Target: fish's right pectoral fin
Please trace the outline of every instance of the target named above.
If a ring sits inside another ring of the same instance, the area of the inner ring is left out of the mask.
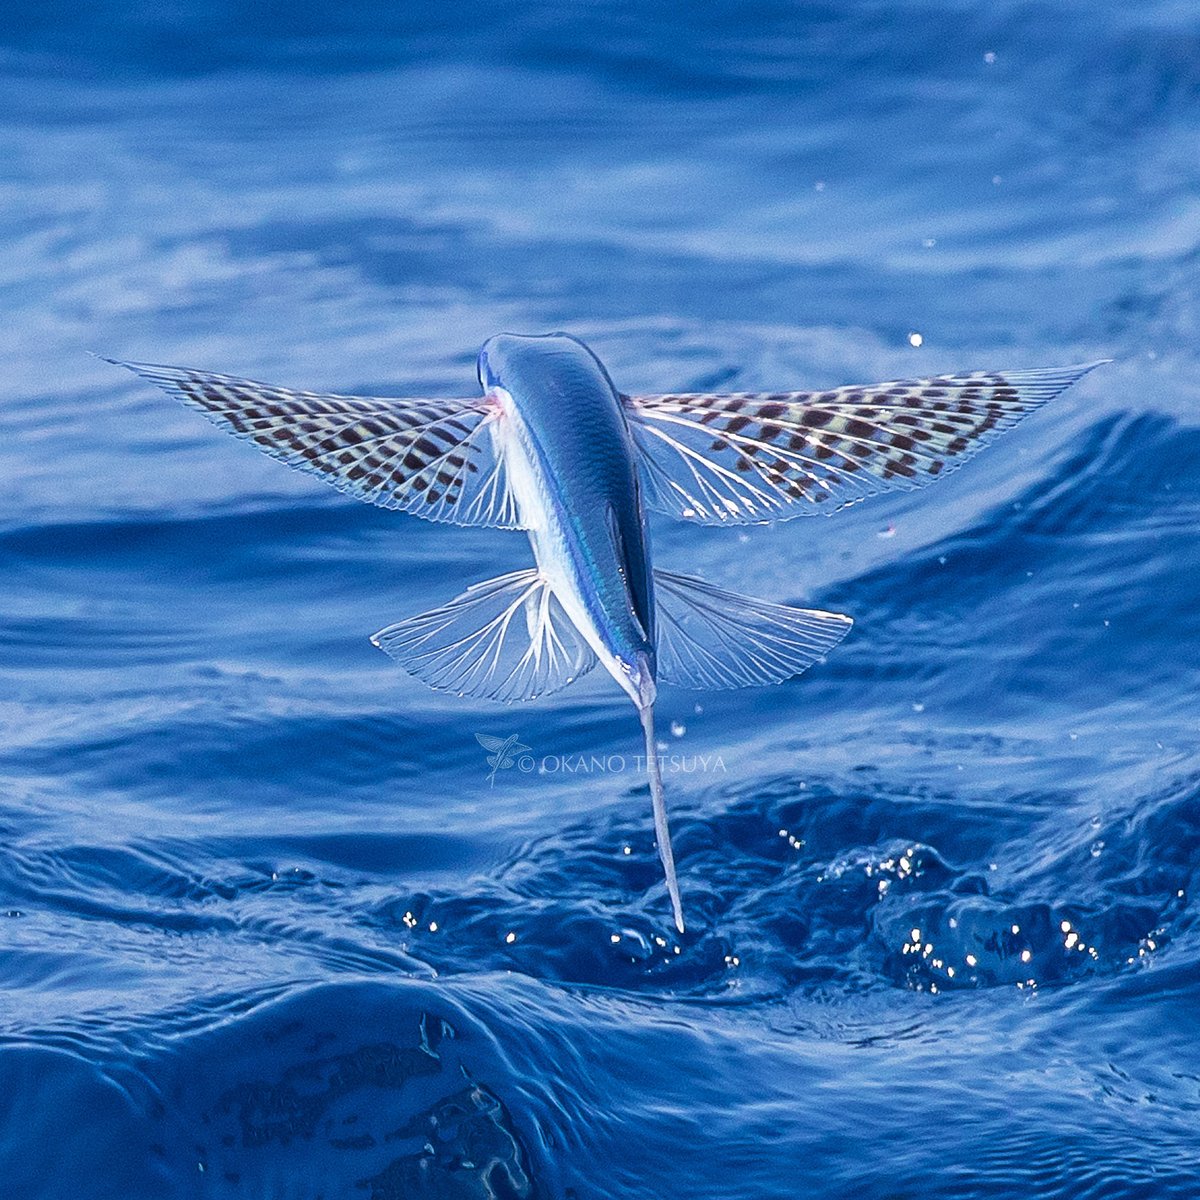
[[[545,579],[535,570],[524,570],[479,583],[441,607],[403,620],[376,633],[370,640],[412,674],[435,689],[505,701],[526,700],[557,691],[591,669],[598,659],[572,622]]]
[[[700,524],[745,524],[787,519],[807,513],[833,511],[879,492],[920,488],[952,470],[1099,364],[1026,371],[976,372],[810,392],[712,394],[686,393],[623,397],[638,448],[649,507]]]
[[[654,570],[658,615],[658,677],[666,683],[699,690],[723,689],[779,683],[803,672],[839,643],[854,623],[845,615],[782,605],[730,592],[693,577]]]

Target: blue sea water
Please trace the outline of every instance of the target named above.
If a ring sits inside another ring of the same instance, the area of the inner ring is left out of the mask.
[[[253,5],[179,2],[7,5],[0,15],[0,1189],[5,1200],[530,1198],[1165,1198],[1200,1196],[1200,22],[1192,0],[677,4]],[[561,329],[592,343],[623,390],[801,388],[939,372],[1115,359],[932,491],[873,500],[833,517],[737,531],[653,523],[656,561],[749,593],[852,613],[856,630],[825,664],[781,688],[706,695],[664,689],[658,709],[689,932],[675,935],[656,856],[633,707],[599,674],[546,701],[506,708],[427,692],[368,644],[370,632],[531,560],[523,535],[435,526],[361,505],[256,454],[86,350],[345,392],[471,395],[477,347],[492,332]],[[476,734],[519,738],[538,768],[490,771]]]

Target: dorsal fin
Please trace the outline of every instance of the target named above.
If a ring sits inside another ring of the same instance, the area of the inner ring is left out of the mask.
[[[610,503],[607,508],[608,524],[618,565],[626,582],[632,605],[632,612],[640,627],[648,644],[653,646],[655,634],[655,611],[652,590],[651,574],[648,570],[644,552],[639,556],[631,554],[621,527],[615,507]]]

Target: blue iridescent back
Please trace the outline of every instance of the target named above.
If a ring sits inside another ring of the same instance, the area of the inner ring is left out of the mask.
[[[539,336],[501,334],[488,340],[480,353],[478,368],[482,387],[502,387],[512,395],[534,443],[532,448],[540,464],[552,505],[566,534],[568,557],[599,627],[611,635],[613,651],[630,662],[643,653],[654,663],[654,603],[650,559],[634,443],[618,393],[601,362],[586,345],[564,333]]]

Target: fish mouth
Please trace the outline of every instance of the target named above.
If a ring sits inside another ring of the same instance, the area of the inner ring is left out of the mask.
[[[495,338],[489,338],[482,347],[477,358],[477,378],[482,389],[487,393],[498,381],[491,368],[488,356],[488,350]]]

